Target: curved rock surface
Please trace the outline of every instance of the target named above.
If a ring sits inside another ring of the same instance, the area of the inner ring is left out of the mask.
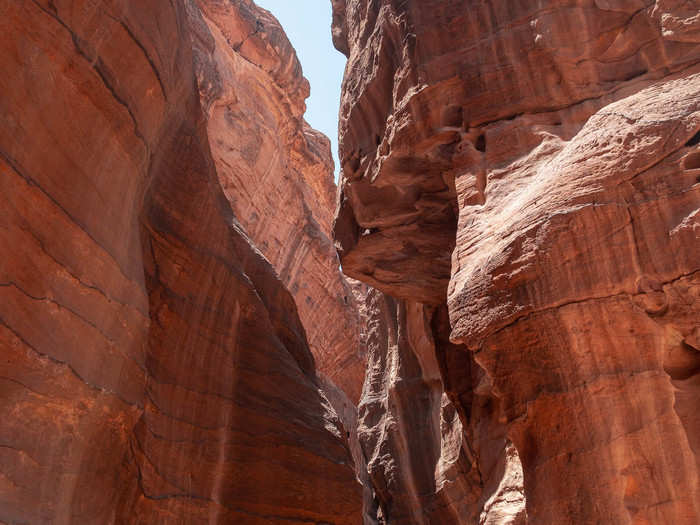
[[[365,369],[363,350],[359,342],[359,322],[350,289],[340,271],[338,256],[330,238],[336,189],[333,179],[333,162],[328,139],[308,126],[303,117],[309,86],[292,47],[276,19],[250,1],[229,2],[212,0],[202,3],[202,10],[213,39],[211,53],[204,53],[197,72],[200,94],[207,116],[207,134],[220,182],[235,214],[257,246],[273,265],[295,299],[319,371],[346,392],[354,403],[358,402]]]
[[[217,175],[199,73],[216,48],[215,29],[192,1],[2,0],[0,6],[0,110],[0,187],[6,202],[0,208],[0,464],[0,521],[8,523],[359,523],[361,494],[342,426],[322,392],[294,301],[274,270],[239,225]],[[215,9],[217,4],[202,0],[201,9]],[[283,86],[293,99],[295,86]]]
[[[393,298],[371,289],[366,300],[367,326],[368,369],[362,400],[358,408],[358,436],[364,452],[374,497],[365,503],[369,515],[376,517],[374,523],[428,524],[433,523],[479,523],[484,506],[491,519],[482,523],[523,523],[494,517],[501,508],[500,501],[509,498],[506,511],[519,520],[523,518],[522,472],[516,454],[507,455],[504,425],[494,418],[490,399],[478,393],[460,391],[458,386],[443,381],[441,374],[448,364],[446,342],[436,338],[447,319],[446,310]],[[459,363],[462,383],[470,384],[479,379],[480,368],[464,361]],[[459,413],[456,407],[467,408],[467,412]],[[482,485],[488,485],[490,492],[482,491]],[[478,456],[482,469],[475,468]]]
[[[468,456],[470,468],[459,474],[464,498],[478,494],[470,511],[482,523],[509,523],[526,519],[514,474],[521,463],[527,520],[539,524],[589,523],[690,524],[699,523],[700,428],[695,409],[700,399],[700,55],[700,12],[695,2],[636,0],[513,2],[334,0],[334,43],[349,56],[342,96],[340,130],[343,177],[334,234],[345,272],[398,299],[398,312],[409,312],[416,301],[450,321],[433,324],[432,338],[441,372],[429,412],[434,422],[446,405],[435,401],[442,388],[459,416],[463,434],[447,449],[480,451]],[[417,523],[410,513],[414,501],[444,501],[437,470],[415,465],[411,447],[392,450],[396,438],[409,443],[423,428],[411,423],[413,415],[384,402],[365,423],[377,442],[365,441],[365,454],[384,449],[382,479],[373,479],[382,513],[393,523]],[[370,369],[360,407],[372,405],[375,386],[381,400],[391,400],[400,384],[432,377],[424,370],[400,368],[392,374]],[[402,343],[370,356],[370,364],[402,355]],[[421,503],[425,523],[476,522],[476,518],[433,518]],[[391,487],[384,479],[405,479],[412,475],[421,481]],[[380,419],[392,416],[394,433],[381,431]],[[508,459],[498,475],[489,457]],[[475,425],[474,410],[494,425]],[[434,457],[445,457],[445,448],[429,445]],[[407,313],[398,327],[416,325]]]

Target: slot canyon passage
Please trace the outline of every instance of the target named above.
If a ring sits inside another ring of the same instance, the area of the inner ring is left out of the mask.
[[[335,185],[330,142],[303,120],[310,88],[294,50],[274,16],[250,0],[0,0],[0,520],[0,524],[244,524],[700,525],[700,4],[696,0],[333,0],[327,30],[347,60],[339,114],[340,180]]]

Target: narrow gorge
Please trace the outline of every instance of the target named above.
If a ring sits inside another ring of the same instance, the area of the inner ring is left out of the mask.
[[[326,26],[308,29],[331,34],[336,49],[347,57],[339,111],[339,179],[335,182],[330,140],[304,121],[310,90],[296,52],[275,16],[250,0],[0,0],[0,355],[0,525],[39,524],[600,525],[698,525],[700,514],[700,2],[691,0],[317,0],[333,7]]]

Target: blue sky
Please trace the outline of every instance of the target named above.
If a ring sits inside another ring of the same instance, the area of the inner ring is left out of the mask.
[[[256,4],[270,11],[280,22],[297,53],[303,69],[304,76],[310,81],[311,93],[307,101],[306,119],[310,125],[328,136],[331,141],[331,147],[335,162],[336,180],[338,172],[337,141],[337,121],[341,83],[346,60],[344,56],[333,47],[331,33],[332,10],[330,0],[255,0]]]

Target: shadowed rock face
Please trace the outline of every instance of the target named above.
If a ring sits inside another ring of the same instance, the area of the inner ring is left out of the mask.
[[[374,497],[364,502],[369,515],[376,517],[368,523],[409,523],[413,524],[444,523],[479,523],[482,513],[491,519],[485,523],[523,523],[522,470],[511,444],[507,442],[504,425],[497,418],[489,393],[463,388],[483,380],[483,371],[469,361],[469,353],[449,353],[449,342],[436,338],[447,321],[447,310],[392,298],[376,290],[369,290],[363,311],[367,319],[368,370],[361,402],[358,408],[358,436],[364,452]],[[459,369],[458,383],[443,380],[448,364],[451,370]],[[513,521],[503,521],[505,515],[512,515]],[[489,491],[481,491],[484,484]]]
[[[98,1],[0,1],[0,115],[0,187],[5,200],[0,214],[0,521],[11,523],[267,523],[322,522],[356,524],[360,519],[360,492],[342,427],[320,388],[293,297],[239,225],[223,192],[212,156],[200,72],[215,47],[214,25],[200,14],[214,3],[183,1],[102,2]]]
[[[700,431],[695,408],[700,400],[700,222],[700,20],[696,3],[676,1],[507,2],[348,0],[334,2],[334,41],[349,59],[343,90],[340,129],[343,176],[334,233],[345,272],[406,303],[423,302],[450,319],[432,326],[442,382],[463,427],[462,441],[427,446],[435,459],[458,449],[479,451],[468,459],[480,476],[458,475],[471,488],[462,495],[481,493],[470,512],[483,524],[524,520],[524,514],[493,504],[510,500],[512,510],[522,508],[522,499],[494,497],[521,463],[527,516],[531,523],[697,523],[700,519],[698,486]],[[377,489],[380,505],[389,510],[389,521],[411,523],[409,502],[417,498],[441,500],[437,471],[412,466],[399,454],[387,453],[381,461],[387,478],[407,465],[423,481],[405,489]],[[375,403],[374,418],[365,422],[366,432],[391,445],[378,421],[397,411]],[[506,457],[501,483],[489,484],[498,477],[485,457]],[[486,407],[482,419],[499,423],[474,432],[474,407]],[[406,440],[413,431],[399,415],[396,433]],[[373,397],[391,400],[392,387],[380,386]],[[382,360],[401,355],[400,344],[384,351]],[[405,376],[384,372],[381,381],[401,382]],[[437,419],[435,403],[420,410]],[[430,378],[425,369],[405,375]],[[413,498],[394,498],[401,490],[413,494]],[[423,514],[425,522],[441,522]]]

